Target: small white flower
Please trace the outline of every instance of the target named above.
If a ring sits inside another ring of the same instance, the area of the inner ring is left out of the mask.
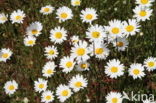
[[[73,16],[72,11],[71,9],[65,6],[58,8],[56,12],[57,17],[55,17],[59,19],[59,22],[63,21],[63,22],[67,20],[72,19]]]
[[[8,95],[14,94],[14,92],[18,89],[18,85],[15,80],[11,80],[13,81],[7,81],[4,86],[4,87],[6,94],[10,94]]]
[[[81,75],[77,74],[79,75],[77,75],[73,77],[72,78],[69,82],[69,86],[75,91],[73,92],[78,92],[79,90],[84,88],[87,87],[87,82],[86,78],[85,78]]]
[[[47,83],[48,81],[41,78],[38,78],[38,81],[34,81],[34,87],[35,91],[40,93],[41,92],[46,90],[47,88]]]
[[[123,98],[122,97],[121,93],[115,92],[109,92],[111,93],[107,94],[106,99],[107,102],[105,103],[122,103]]]
[[[124,27],[123,31],[124,29],[124,34],[128,37],[130,35],[136,35],[136,33],[140,32],[140,28],[139,30],[140,26],[139,23],[135,20],[137,19],[129,19],[127,23],[126,21],[124,22],[123,23],[123,29]]]
[[[109,62],[108,62],[106,67],[105,65],[105,74],[109,76],[111,78],[116,78],[122,76],[124,73],[124,65],[119,62],[121,61],[114,59],[113,60],[109,60]]]
[[[71,57],[76,58],[77,62],[80,62],[88,60],[90,58],[89,55],[90,51],[89,53],[88,43],[85,41],[79,41],[78,43],[74,45],[75,46],[71,48]]]
[[[43,76],[47,77],[47,78],[52,76],[54,74],[56,66],[54,62],[47,62],[44,66],[42,70]]]
[[[107,48],[106,44],[105,44],[102,42],[95,42],[91,44],[90,48],[89,48],[91,52],[91,56],[94,56],[94,54],[96,58],[101,59],[106,59],[109,54],[110,50]]]
[[[147,58],[144,62],[144,65],[148,71],[152,71],[156,69],[156,58],[152,57]]]
[[[125,50],[128,46],[129,42],[128,42],[127,38],[123,37],[124,38],[117,38],[114,40],[113,41],[113,46],[115,47],[120,51],[125,51]]]
[[[136,4],[138,4],[142,6],[147,6],[147,7],[151,6],[151,4],[156,0],[136,0]]]
[[[133,12],[136,14],[134,14],[134,18],[138,19],[136,20],[138,21],[142,21],[149,20],[151,15],[152,15],[153,10],[149,9],[151,8],[146,8],[141,6],[137,6],[137,8],[136,6],[134,10],[133,8]]]
[[[70,57],[63,57],[60,61],[60,67],[64,69],[62,71],[66,73],[68,73],[73,70],[73,69],[75,65],[74,58]]]
[[[71,0],[71,5],[74,6],[80,6],[81,2],[81,0]]]
[[[89,65],[89,63],[85,61],[86,62],[82,62],[78,63],[77,67],[76,65],[76,70],[79,71],[84,71],[89,70],[90,63]]]
[[[32,36],[27,36],[29,37],[25,37],[24,40],[24,45],[27,46],[31,46],[31,47],[35,45],[36,43],[36,38]]]
[[[41,98],[42,96],[41,101],[42,102],[47,103],[51,103],[54,99],[54,97],[53,92],[52,92],[48,90],[47,90],[43,92]]]
[[[8,15],[3,14],[5,13],[0,13],[0,24],[4,24],[8,19]]]
[[[40,35],[41,33],[41,31],[43,27],[41,23],[37,21],[32,23],[26,28],[26,34],[30,36],[36,36],[36,37]]]
[[[59,43],[57,44],[61,44],[65,39],[66,41],[67,33],[67,32],[64,28],[58,27],[55,28],[50,31],[50,40],[56,44]]]
[[[80,41],[79,37],[74,35],[74,36],[71,37],[71,41],[73,45],[74,44],[78,43],[79,39]]]
[[[107,26],[105,26],[106,31],[108,32],[108,36],[111,37],[116,38],[117,37],[121,37],[125,36],[123,33],[123,23],[119,20],[111,20],[110,22],[109,20],[109,25]]]
[[[67,99],[73,94],[71,90],[68,86],[64,85],[60,84],[62,85],[59,85],[56,89],[56,94],[60,102],[65,102],[66,98]]]
[[[54,11],[54,7],[51,6],[51,5],[47,5],[43,7],[42,7],[40,11],[40,13],[44,14],[42,15],[47,15],[52,13]]]
[[[106,34],[103,27],[99,25],[94,25],[93,27],[93,24],[90,28],[89,27],[87,32],[86,33],[88,39],[89,37],[90,41],[95,41],[95,42],[99,41],[103,41],[104,37],[106,37]]]
[[[93,8],[86,8],[86,9],[81,11],[81,15],[80,16],[82,20],[82,22],[90,23],[91,25],[92,21],[96,20],[98,15],[97,14],[95,9]]]
[[[44,50],[45,54],[45,55],[47,58],[48,59],[52,60],[56,58],[58,55],[59,54],[57,48],[53,46],[47,46],[49,47],[45,47],[45,52]]]
[[[133,79],[135,79],[140,78],[140,79],[145,76],[144,70],[144,66],[143,68],[142,64],[134,63],[135,64],[131,64],[130,67],[129,71],[129,75],[133,77]]]
[[[10,59],[11,55],[13,54],[11,50],[8,48],[2,48],[0,51],[0,61],[6,62],[6,61]]]
[[[22,10],[18,9],[17,11],[13,11],[10,16],[10,18],[13,24],[14,23],[23,23],[24,17],[26,17],[24,12]]]

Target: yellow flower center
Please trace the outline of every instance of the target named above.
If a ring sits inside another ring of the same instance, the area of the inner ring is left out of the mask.
[[[88,65],[86,64],[82,64],[79,66],[83,69],[87,68]]]
[[[0,20],[5,21],[8,19],[5,17],[1,17]]]
[[[63,90],[61,94],[63,95],[61,96],[68,96],[69,93],[68,90]]]
[[[78,0],[73,3],[76,5],[80,5],[80,1]]]
[[[78,42],[78,40],[73,40],[74,43]]]
[[[148,66],[151,67],[153,67],[155,63],[151,61],[152,62],[148,62]]]
[[[54,50],[51,50],[47,53],[50,55],[51,55],[55,54]]]
[[[22,19],[22,16],[19,16],[19,15],[14,18],[17,20],[18,20]]]
[[[118,34],[120,31],[120,29],[116,27],[112,28],[112,33],[114,34]]]
[[[39,84],[39,86],[38,87],[42,89],[43,87],[44,89],[44,84]]]
[[[46,96],[45,100],[46,99],[47,100],[51,100],[52,97],[50,95]]]
[[[71,68],[73,65],[73,63],[69,61],[69,62],[66,63],[66,67],[69,68]]]
[[[111,70],[111,72],[116,73],[118,72],[118,67],[112,67]]]
[[[52,74],[53,72],[53,70],[52,69],[48,69],[47,72],[47,74]]]
[[[117,44],[115,44],[119,47],[121,47],[125,44],[122,42],[117,42]]]
[[[62,37],[62,33],[61,32],[57,32],[56,31],[55,36],[57,39],[61,39]]]
[[[77,55],[79,56],[83,56],[85,53],[85,49],[83,48],[78,48],[77,51]]]
[[[38,30],[34,29],[33,31],[32,29],[32,34],[34,35],[38,33]]]
[[[63,13],[59,16],[61,16],[61,18],[65,19],[69,16],[68,15],[67,13]]]
[[[102,54],[104,51],[104,49],[102,48],[97,48],[95,51],[96,54]]]
[[[14,85],[11,85],[7,88],[10,90],[14,90],[15,89]]]
[[[147,12],[143,10],[142,11],[141,10],[139,14],[142,18],[143,17],[147,15]]]
[[[86,17],[87,20],[91,20],[93,17],[93,15],[91,14],[87,14]]]
[[[134,69],[133,72],[136,76],[137,75],[141,72],[137,69]]]
[[[134,26],[132,25],[128,25],[126,28],[126,29],[128,32],[132,32],[134,30]]]
[[[94,32],[92,32],[92,36],[95,38],[99,38],[100,37],[100,33],[96,31]]]
[[[51,10],[48,8],[44,8],[44,12],[49,12]]]
[[[32,45],[35,43],[33,40],[29,40],[27,43],[27,44]]]
[[[2,56],[2,58],[8,58],[9,57],[8,53],[3,53]]]
[[[118,99],[116,98],[112,98],[112,103],[118,103]]]
[[[75,85],[75,87],[80,88],[82,85],[82,83],[80,82],[76,82]]]
[[[150,1],[148,0],[141,0],[141,1],[142,4],[146,4]]]

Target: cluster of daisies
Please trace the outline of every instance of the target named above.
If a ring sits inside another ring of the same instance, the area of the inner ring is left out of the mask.
[[[152,14],[152,10],[151,7],[154,0],[136,0],[136,6],[133,10],[134,14],[132,18],[125,21],[118,20],[116,19],[109,21],[107,26],[97,25],[99,24],[93,24],[93,21],[97,20],[98,16],[97,11],[93,8],[87,8],[81,11],[80,17],[82,20],[82,22],[90,24],[90,25],[86,31],[86,37],[87,41],[85,40],[80,40],[80,37],[76,35],[71,36],[69,42],[71,48],[69,56],[65,56],[61,58],[59,64],[59,68],[62,68],[62,72],[67,73],[71,72],[75,67],[77,71],[84,71],[89,70],[89,64],[88,60],[92,57],[99,59],[105,60],[109,55],[110,51],[108,47],[109,43],[113,45],[117,50],[121,51],[125,51],[129,44],[127,39],[129,36],[133,36],[140,32],[140,28],[141,26],[139,22],[149,20]],[[44,77],[49,78],[54,75],[56,71],[55,69],[57,66],[54,61],[59,55],[58,47],[57,49],[56,44],[61,45],[65,40],[67,42],[68,32],[65,28],[60,26],[56,26],[50,30],[50,37],[49,35],[50,41],[55,45],[45,47],[44,54],[49,61],[44,65],[42,69],[42,73]],[[87,79],[78,73],[76,76],[74,76],[69,80],[68,85],[60,84],[56,89],[55,93],[60,102],[63,102],[71,96],[75,92],[77,92],[87,86]],[[153,71],[156,67],[156,58],[152,57],[148,57],[144,62],[144,64],[136,63],[131,64],[128,70],[129,75],[133,77],[133,79],[141,78],[145,76],[145,69],[148,71]],[[37,38],[42,32],[43,27],[42,23],[38,21],[33,21],[26,29],[26,34],[24,38],[24,45],[33,47],[36,43]],[[104,70],[105,74],[111,78],[117,78],[123,76],[125,71],[125,67],[118,59],[114,59],[107,62]],[[34,87],[35,91],[41,93],[42,100],[40,101],[47,103],[54,101],[54,92],[47,89],[48,85],[47,86],[48,81],[39,77],[38,80],[34,82]],[[57,19],[61,23],[74,18],[74,15],[71,9],[65,6],[62,6],[56,10]],[[26,15],[23,10],[16,10],[11,13],[10,17],[11,23],[22,23]],[[4,88],[7,94],[13,94],[18,88],[18,83],[14,80],[5,83]],[[121,94],[112,92],[106,97],[107,103],[122,103]],[[12,53],[10,49],[3,48],[0,52],[0,61],[5,61],[11,57]],[[49,15],[53,13],[55,9],[52,5],[46,5],[38,11],[44,15]],[[2,24],[8,21],[8,16],[1,12],[0,17],[0,23]],[[80,6],[81,2],[80,0],[71,0],[71,4],[74,6]]]
[[[69,80],[68,85],[62,84],[59,85],[56,89],[56,95],[60,102],[63,102],[70,97],[71,97],[71,96],[75,91],[75,93],[79,91],[85,87],[87,87],[87,83],[88,85],[86,78],[85,79],[82,75],[78,74],[75,76],[74,76]],[[54,96],[52,91],[46,89],[48,88],[47,83],[48,81],[44,79],[40,78],[38,78],[38,80],[34,82],[34,88],[36,92],[42,93],[42,94],[41,98],[42,97],[41,101],[47,103],[52,102],[54,100]],[[52,74],[53,74],[54,71],[50,70],[52,69],[48,69],[44,71],[47,75],[45,76],[48,76]],[[52,61],[51,64],[50,63],[50,61],[48,65],[55,65],[53,63]],[[53,66],[48,67],[51,68],[53,68]]]

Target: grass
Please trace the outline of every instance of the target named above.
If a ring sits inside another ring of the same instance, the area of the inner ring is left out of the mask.
[[[49,30],[57,26],[61,26],[68,30],[68,38],[73,35],[78,34],[82,40],[85,36],[85,32],[89,25],[81,22],[79,15],[80,15],[80,11],[88,7],[92,7],[96,9],[98,14],[98,20],[93,21],[93,24],[107,25],[109,21],[113,19],[126,20],[132,17],[133,13],[132,10],[135,6],[134,0],[125,0],[127,4],[123,4],[123,0],[83,0],[80,7],[72,7],[69,0],[12,0],[0,0],[0,12],[3,12],[7,14],[11,14],[14,10],[21,9],[26,13],[26,17],[23,24],[12,24],[11,21],[0,25],[0,48],[9,48],[13,51],[13,55],[10,60],[5,63],[0,63],[0,103],[22,103],[24,97],[27,97],[31,103],[40,103],[40,94],[34,92],[34,80],[37,80],[37,78],[42,77],[43,78],[41,71],[43,66],[47,61],[44,55],[44,47],[54,44],[49,40]],[[73,71],[68,74],[62,73],[60,68],[55,69],[57,70],[54,76],[48,79],[48,89],[54,91],[58,85],[63,83],[67,84],[67,83],[71,77],[78,73],[82,74],[88,78],[89,83],[87,88],[71,96],[65,103],[86,103],[86,99],[89,98],[91,101],[91,103],[104,103],[106,94],[112,90],[117,91],[123,91],[128,92],[132,91],[151,94],[156,94],[156,72],[151,72],[153,73],[146,72],[147,75],[141,80],[134,80],[125,73],[125,75],[117,79],[111,79],[104,74],[104,67],[107,61],[115,58],[120,60],[126,67],[128,70],[129,65],[135,62],[143,63],[144,59],[150,56],[156,57],[156,15],[155,17],[156,9],[156,2],[152,8],[154,11],[149,21],[141,22],[141,30],[143,33],[142,37],[138,34],[132,37],[128,38],[130,44],[126,51],[122,52],[119,52],[111,45],[108,46],[111,51],[109,57],[105,60],[99,60],[92,57],[89,62],[91,64],[90,71],[86,72],[81,72]],[[53,5],[56,9],[62,6],[67,6],[73,10],[74,18],[71,20],[61,23],[60,24],[56,18],[55,13],[45,16],[39,13],[41,7],[48,4]],[[28,47],[24,46],[23,41],[26,27],[32,22],[37,21],[42,22],[44,28],[41,35],[37,39],[37,44],[33,47]],[[6,95],[3,86],[5,82],[12,79],[16,80],[19,84],[19,88],[15,94],[11,96]],[[59,52],[59,56],[56,60],[55,58],[55,62],[58,66],[60,58],[70,53],[70,48],[67,41],[61,45],[57,45]],[[59,103],[56,98],[54,103]],[[125,101],[125,103],[129,103],[131,102]],[[116,8],[118,10],[113,10]]]

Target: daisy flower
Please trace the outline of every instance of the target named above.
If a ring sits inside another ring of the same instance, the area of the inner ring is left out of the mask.
[[[79,36],[72,36],[71,39],[72,44],[74,44],[78,43],[79,39],[80,41]]]
[[[136,0],[136,4],[138,4],[142,6],[147,6],[147,7],[151,6],[151,4],[156,0]]]
[[[71,0],[71,5],[74,6],[80,6],[81,2],[81,0]]]
[[[24,18],[26,17],[24,12],[22,10],[18,9],[17,11],[13,11],[10,16],[10,18],[13,24],[14,23],[23,23]]]
[[[31,46],[31,47],[35,45],[36,43],[36,38],[32,36],[28,36],[24,38],[24,45],[27,46]]]
[[[91,44],[90,48],[89,48],[91,52],[91,56],[94,56],[94,54],[96,58],[101,59],[106,59],[106,58],[109,54],[110,51],[107,47],[103,42],[96,42],[92,44]]]
[[[123,28],[123,30],[125,35],[128,37],[130,35],[134,35],[139,32],[140,32],[140,28],[139,30],[140,26],[139,23],[135,20],[137,19],[129,19],[128,22],[124,22],[123,25],[124,30]]]
[[[14,94],[14,91],[15,93],[18,88],[18,85],[16,81],[14,80],[11,81],[7,81],[4,86],[4,87],[6,94],[10,94],[8,95]]]
[[[54,74],[56,66],[54,62],[47,62],[44,66],[42,70],[43,76],[48,77],[46,78],[53,76],[51,75],[55,75]]]
[[[35,91],[40,93],[41,92],[46,90],[47,88],[47,83],[48,81],[41,78],[38,78],[38,81],[34,81],[34,87]]]
[[[26,28],[26,34],[30,36],[36,36],[36,37],[40,35],[41,33],[41,31],[43,27],[41,23],[37,21],[32,23]]]
[[[123,98],[122,97],[121,93],[115,92],[109,92],[111,93],[107,94],[106,99],[107,102],[105,103],[122,103]]]
[[[56,89],[56,94],[57,96],[61,103],[62,102],[63,102],[67,99],[72,95],[72,91],[71,90],[68,86],[64,85],[60,84],[62,85],[59,85]]]
[[[63,22],[67,20],[72,19],[73,16],[72,11],[71,9],[65,6],[58,8],[56,12],[57,17],[55,17],[59,19],[59,22],[63,21]]]
[[[137,6],[134,10],[133,8],[133,12],[136,13],[134,15],[134,19],[135,17],[138,21],[142,21],[149,20],[151,15],[152,15],[153,10],[151,10],[151,9],[140,6]]]
[[[125,51],[125,50],[128,46],[129,42],[128,42],[127,38],[123,37],[124,38],[118,38],[113,41],[113,46],[115,47],[120,51]]]
[[[147,58],[144,62],[144,65],[148,71],[152,71],[156,69],[156,58],[152,57]]]
[[[123,37],[124,36],[123,31],[123,25],[121,21],[119,20],[112,20],[110,21],[109,22],[109,26],[105,26],[105,30],[108,32],[108,36],[115,38],[118,37]]]
[[[68,57],[63,57],[60,61],[60,67],[64,69],[62,71],[66,73],[68,73],[73,70],[75,64],[74,59],[75,58],[70,57],[66,56]]]
[[[135,64],[131,64],[130,67],[129,71],[129,75],[133,77],[133,79],[141,78],[145,76],[144,70],[144,66],[143,68],[142,64],[134,63]]]
[[[50,31],[50,40],[55,43],[61,44],[65,39],[66,41],[67,33],[67,32],[64,28],[58,27],[55,28]]]
[[[51,5],[47,5],[45,6],[40,9],[40,13],[44,14],[42,15],[46,15],[50,14],[54,11],[54,7],[51,6]]]
[[[41,102],[48,103],[52,102],[53,100],[54,102],[54,97],[53,92],[49,91],[51,90],[47,90],[43,92],[41,96],[42,98],[41,97]]]
[[[92,21],[96,20],[98,15],[97,14],[95,9],[93,8],[86,8],[86,9],[81,11],[81,15],[80,16],[82,20],[82,22],[90,23],[91,25]]]
[[[89,50],[88,45],[86,41],[79,41],[78,43],[74,45],[75,46],[71,48],[71,57],[76,58],[77,62],[85,61],[89,59],[90,58],[88,54],[90,53]]]
[[[84,71],[89,70],[89,68],[90,64],[86,61],[84,62],[77,63],[79,64],[76,66],[76,70],[79,71]]]
[[[0,24],[4,24],[8,19],[8,16],[3,13],[0,13]]]
[[[72,78],[69,82],[69,87],[71,87],[72,88],[74,92],[78,92],[79,90],[84,88],[87,87],[87,83],[88,85],[86,78],[85,78],[81,75],[77,74],[79,75],[77,75],[73,77]]]
[[[124,73],[124,65],[119,62],[121,61],[114,59],[113,60],[109,60],[109,62],[108,62],[106,67],[105,65],[105,74],[111,78],[116,78],[122,76]]]
[[[86,33],[88,39],[89,37],[90,41],[95,41],[95,42],[99,41],[103,41],[104,37],[106,37],[106,35],[103,27],[99,25],[94,25],[93,27],[93,24],[90,28],[89,27],[87,32]]]
[[[57,48],[58,47],[51,46],[47,46],[49,47],[45,47],[45,52],[44,50],[45,54],[45,57],[46,55],[47,59],[51,59],[49,60],[55,59],[58,55],[59,54]]]
[[[5,61],[9,60],[13,53],[12,52],[9,48],[2,48],[0,51],[0,61],[7,62]]]

